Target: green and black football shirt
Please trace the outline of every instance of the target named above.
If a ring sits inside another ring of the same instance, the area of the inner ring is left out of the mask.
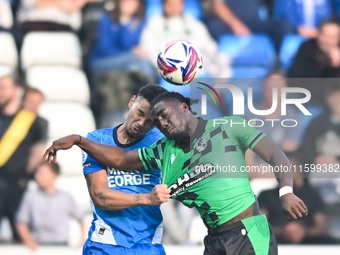
[[[199,117],[199,122],[194,135],[191,140],[192,144],[191,149],[187,152],[176,145],[174,140],[165,138],[159,141],[149,148],[142,148],[138,150],[139,157],[145,168],[146,169],[161,169],[163,178],[163,183],[168,185],[171,190],[171,196],[185,205],[189,207],[196,207],[200,215],[207,227],[216,227],[224,223],[238,215],[245,210],[255,202],[255,198],[249,182],[248,174],[244,171],[238,171],[246,165],[245,160],[245,152],[248,148],[253,149],[264,136],[260,131],[248,125],[247,121],[239,117],[227,117],[220,119],[204,120]]]

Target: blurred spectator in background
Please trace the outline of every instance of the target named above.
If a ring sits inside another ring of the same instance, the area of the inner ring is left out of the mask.
[[[271,36],[277,48],[278,49],[283,36],[291,31],[289,24],[284,21],[271,19],[260,14],[266,4],[261,0],[245,0],[241,1],[237,0],[203,0],[203,1],[207,7],[207,23],[209,30],[215,39],[218,39],[222,34],[232,33],[236,35],[243,36],[251,35],[253,33],[265,33]]]
[[[143,48],[139,46],[140,37],[145,25],[145,0],[116,0],[114,9],[109,13],[105,14],[99,22],[98,27],[98,34],[91,55],[91,69],[93,73],[102,72],[108,72],[114,70],[118,71],[139,72],[146,76],[150,83],[155,83],[157,80],[158,74],[156,70],[147,59],[147,53]]]
[[[69,219],[72,217],[76,219],[80,224],[82,233],[80,243],[82,245],[85,239],[83,216],[72,197],[72,195],[65,191],[61,191],[57,189],[56,184],[57,178],[60,172],[59,165],[52,163],[43,162],[38,167],[35,174],[35,178],[39,187],[37,190],[30,190],[26,192],[19,208],[16,219],[17,227],[20,236],[24,244],[30,248],[35,249],[40,245],[67,245],[69,233]]]
[[[32,112],[36,114],[40,113],[39,112],[40,107],[44,100],[44,96],[42,92],[36,88],[28,87],[25,89],[25,92],[23,98],[23,108]]]
[[[248,112],[246,115],[246,119],[248,119],[253,126],[259,126],[259,129],[264,133],[285,152],[288,157],[294,154],[298,149],[303,131],[299,124],[295,127],[287,127],[287,125],[293,125],[292,121],[285,124],[281,122],[288,119],[292,120],[299,121],[299,116],[295,105],[288,105],[286,109],[286,115],[282,115],[281,98],[281,93],[282,89],[287,87],[287,82],[283,75],[277,72],[274,72],[268,76],[264,82],[263,92],[263,98],[255,104],[254,108],[258,110],[268,110],[275,106],[276,101],[276,109],[267,115],[262,116]],[[246,153],[246,161],[248,166],[262,165],[266,165],[268,164],[249,149]],[[273,173],[255,172],[251,172],[249,177],[253,178],[274,177]]]
[[[33,31],[79,31],[81,24],[81,10],[86,2],[86,0],[21,0],[18,13],[18,21],[20,24],[21,30],[23,34]]]
[[[13,18],[12,14],[11,7],[10,3],[6,0],[0,0],[0,31],[3,30],[9,30],[12,28],[13,24]]]
[[[323,171],[318,173],[311,173],[309,176],[311,184],[325,181],[328,182],[336,182],[340,183],[339,174],[331,171],[334,167],[334,164],[340,164],[340,87],[337,80],[333,79],[333,85],[330,84],[326,89],[326,102],[328,111],[320,116],[314,119],[308,127],[303,138],[300,150],[300,155],[303,164],[315,164],[325,170],[330,169],[328,173]],[[320,177],[325,177],[324,179]]]
[[[151,62],[156,65],[158,53],[170,41],[181,39],[190,41],[197,46],[202,54],[204,63],[203,71],[215,77],[229,77],[230,73],[228,57],[218,52],[218,48],[216,43],[210,35],[204,23],[193,17],[183,15],[183,0],[163,0],[163,16],[151,18],[148,22],[142,34],[141,43],[141,47],[145,49]]]
[[[304,42],[300,47],[288,72],[287,76],[291,78],[295,77],[300,78],[311,78],[334,77],[340,77],[340,30],[339,21],[336,19],[330,19],[322,22],[318,36],[314,39],[310,39]]]
[[[298,34],[307,38],[315,38],[318,34],[318,29],[322,21],[329,19],[332,15],[331,0],[310,0],[306,1],[296,0],[285,0],[284,13],[283,12],[284,18],[288,20]]]
[[[11,76],[0,77],[0,219],[6,216],[9,220],[12,230],[13,239],[18,242],[19,238],[15,228],[14,218],[21,199],[26,187],[29,175],[41,160],[41,155],[44,150],[47,134],[47,122],[37,116],[32,112],[21,108],[22,103],[21,98],[22,89],[17,81]]]
[[[252,114],[248,114],[247,119],[259,119],[260,121],[254,120],[253,126],[259,125],[263,122],[263,126],[260,128],[262,132],[267,134],[274,142],[280,146],[283,151],[287,153],[296,151],[299,145],[299,142],[302,132],[298,127],[286,127],[280,123],[285,119],[289,119],[298,120],[298,115],[297,108],[289,104],[286,109],[286,115],[282,115],[281,98],[281,93],[282,89],[287,87],[287,83],[283,75],[279,73],[273,73],[268,76],[264,82],[263,91],[263,97],[261,101],[255,103],[255,109],[262,110],[267,110],[271,109],[276,101],[277,106],[275,110],[265,116],[261,116]]]
[[[271,225],[276,237],[278,243],[314,244],[319,243],[331,243],[334,241],[326,234],[327,230],[327,218],[324,212],[324,204],[321,198],[315,189],[309,185],[299,172],[296,172],[294,178],[294,193],[300,197],[305,203],[308,208],[308,215],[301,219],[294,221],[289,221],[280,208],[281,204],[279,197],[279,187],[269,190],[262,191],[259,196],[258,199],[261,211],[267,216],[268,220]]]

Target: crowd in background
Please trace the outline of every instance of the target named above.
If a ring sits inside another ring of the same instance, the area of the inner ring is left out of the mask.
[[[308,106],[314,116],[303,116],[295,109],[288,109],[286,116],[282,116],[280,106],[266,118],[271,119],[297,119],[301,125],[293,130],[279,125],[274,128],[268,125],[261,128],[280,146],[297,166],[306,164],[310,167],[338,168],[331,176],[313,173],[296,176],[295,184],[297,195],[301,197],[309,208],[309,216],[302,221],[290,222],[284,217],[279,201],[277,187],[258,194],[260,206],[267,215],[279,242],[284,243],[337,243],[340,239],[340,177],[339,173],[340,155],[340,83],[337,79],[340,75],[340,0],[313,0],[309,1],[293,0],[166,0],[162,1],[126,0],[89,1],[83,0],[0,0],[0,33],[10,33],[15,40],[16,50],[20,52],[28,35],[35,32],[66,32],[74,34],[80,41],[82,60],[80,68],[85,73],[90,85],[90,106],[98,128],[112,126],[122,122],[128,100],[142,85],[159,83],[166,88],[172,90],[180,89],[163,82],[156,69],[157,54],[166,42],[177,39],[185,39],[197,45],[203,56],[204,65],[202,77],[225,78],[257,78],[263,82],[255,88],[257,109],[269,109],[272,104],[272,88],[301,87],[311,90],[312,98]],[[48,166],[38,163],[37,155],[41,155],[48,138],[53,138],[46,120],[39,116],[39,107],[46,95],[38,89],[22,85],[28,83],[27,69],[20,57],[18,66],[13,69],[0,69],[0,154],[6,136],[15,139],[7,133],[15,133],[16,129],[9,124],[16,119],[20,123],[19,113],[24,116],[20,118],[31,122],[11,155],[0,164],[0,217],[8,217],[11,226],[13,242],[22,242],[33,248],[40,244],[67,244],[67,217],[72,216],[83,226],[83,216],[68,193],[63,193],[53,186],[59,172],[58,166]],[[195,212],[172,201],[163,207],[166,243],[186,243],[197,239],[191,238]],[[229,42],[240,42],[246,38],[251,38],[253,48],[274,53],[273,64],[262,64],[263,59],[239,58],[227,50]],[[60,218],[59,230],[55,225],[55,236],[64,238],[47,237],[44,223],[54,221],[53,217]],[[284,48],[287,38],[292,38],[293,55],[288,62],[284,61],[285,53]],[[250,165],[261,165],[262,161],[250,153],[246,158]],[[35,178],[40,189],[27,191],[27,183]],[[36,201],[52,204],[48,212],[29,203],[40,204]],[[57,204],[63,204],[65,208],[58,208],[58,216],[52,208]],[[261,44],[263,37],[256,38],[263,35],[270,44]],[[46,176],[47,184],[40,178],[44,171]],[[0,55],[0,67],[5,61]],[[40,214],[47,214],[46,219],[41,219]],[[225,109],[225,113],[231,113],[230,109]],[[255,117],[248,113],[247,118]]]

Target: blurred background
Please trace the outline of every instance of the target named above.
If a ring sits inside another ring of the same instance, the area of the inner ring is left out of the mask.
[[[340,1],[336,0],[108,0],[0,0],[0,78],[0,104],[10,99],[13,109],[25,109],[39,115],[33,134],[23,149],[9,159],[12,164],[0,163],[0,254],[29,254],[34,252],[23,246],[15,227],[18,223],[15,217],[26,190],[35,189],[37,185],[33,177],[45,149],[53,140],[72,133],[85,135],[97,128],[110,127],[122,123],[128,108],[128,100],[145,84],[157,84],[171,91],[176,91],[190,97],[190,85],[174,86],[161,79],[156,69],[156,56],[166,42],[177,39],[185,39],[195,44],[201,51],[203,58],[203,70],[199,78],[212,79],[219,78],[230,79],[245,92],[248,87],[253,87],[255,105],[260,109],[268,109],[272,104],[272,88],[304,87],[313,93],[307,108],[313,115],[307,118],[295,109],[289,109],[284,119],[297,119],[300,125],[293,129],[266,125],[261,127],[286,153],[296,165],[314,164],[336,169],[331,177],[312,173],[296,174],[295,192],[304,200],[309,208],[309,216],[303,220],[289,223],[283,214],[277,194],[276,180],[271,176],[251,174],[251,183],[263,211],[267,215],[279,242],[281,254],[297,254],[327,251],[331,254],[340,254],[340,230],[340,81],[340,22]],[[60,170],[57,178],[50,181],[60,189],[67,191],[75,212],[69,220],[71,226],[65,227],[68,234],[64,247],[43,247],[36,250],[36,254],[80,254],[80,245],[86,236],[92,217],[86,183],[82,173],[82,161],[80,149],[75,147],[66,152],[59,151]],[[164,221],[164,233],[163,242],[169,254],[187,253],[192,254],[203,253],[202,243],[206,230],[196,211],[186,208],[174,201],[162,205]],[[250,166],[264,164],[254,155],[247,153],[247,160]],[[211,114],[218,116],[231,114],[232,104]],[[279,108],[267,119],[282,119]],[[1,121],[6,121],[4,108],[0,108]],[[0,139],[6,136],[0,121]],[[7,92],[12,83],[16,85],[13,93]],[[250,113],[246,117],[250,119],[254,117]],[[231,96],[224,95],[226,100]]]

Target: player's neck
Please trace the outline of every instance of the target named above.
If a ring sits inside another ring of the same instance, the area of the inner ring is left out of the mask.
[[[198,121],[199,122],[197,118],[193,115],[190,117],[189,128],[189,132],[190,136],[193,136],[198,125]]]
[[[117,140],[122,144],[129,144],[134,142],[140,138],[135,138],[128,135],[125,123],[123,123],[117,130]]]

